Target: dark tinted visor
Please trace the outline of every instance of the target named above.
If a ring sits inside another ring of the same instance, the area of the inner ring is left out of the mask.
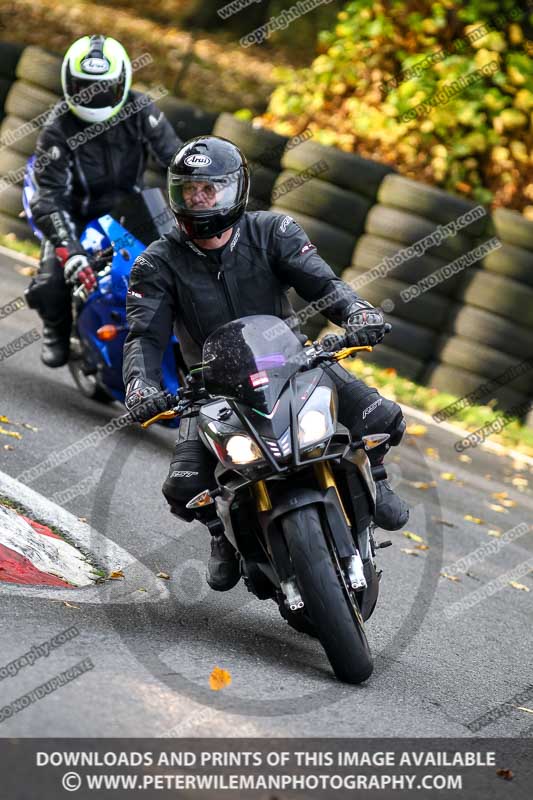
[[[67,80],[67,85],[68,95],[72,98],[76,95],[80,95],[77,99],[77,104],[85,108],[94,109],[113,107],[119,104],[123,97],[125,82],[125,74],[123,73],[119,79],[112,81],[88,79],[79,78],[72,76]]]

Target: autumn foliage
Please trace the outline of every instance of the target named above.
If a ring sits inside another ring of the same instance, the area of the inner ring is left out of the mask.
[[[310,126],[317,141],[392,164],[407,176],[463,194],[477,201],[518,208],[533,218],[533,40],[529,23],[533,17],[533,2],[528,13],[528,0],[391,0],[359,0],[347,3],[332,29],[319,34],[319,54],[307,69],[278,71],[279,82],[262,121],[281,133],[291,134]],[[406,115],[426,100],[434,105],[427,113],[406,121]],[[464,89],[446,99],[447,87],[469,82]]]

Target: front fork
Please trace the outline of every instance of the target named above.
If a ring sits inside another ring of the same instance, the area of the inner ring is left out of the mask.
[[[330,512],[328,524],[338,557],[338,563],[344,574],[344,579],[351,588],[358,591],[366,589],[367,585],[362,557],[350,532],[352,524],[342,500],[331,465],[326,461],[316,462],[313,466],[317,482],[321,490],[330,496]],[[294,575],[290,574],[290,565],[284,564],[286,568],[280,576],[280,583],[285,599],[286,605],[292,612],[303,608],[303,603]],[[272,504],[266,482],[262,480],[255,483],[253,487],[258,512],[268,512],[272,510]],[[287,561],[278,541],[270,540],[268,536],[270,555],[278,566]],[[365,553],[371,553],[367,530],[366,534],[360,546]],[[337,510],[331,518],[331,505]]]

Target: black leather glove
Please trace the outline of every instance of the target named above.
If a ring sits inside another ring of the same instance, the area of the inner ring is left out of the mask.
[[[385,323],[383,316],[380,309],[374,307],[366,301],[360,300],[348,309],[348,315],[343,324],[346,330],[346,340],[347,346],[374,346],[383,340],[384,336],[391,328],[390,324]]]
[[[137,422],[144,422],[152,418],[158,414],[171,408],[176,404],[175,398],[169,393],[162,390],[159,386],[146,382],[139,378],[136,378],[127,385],[126,393],[125,405]]]

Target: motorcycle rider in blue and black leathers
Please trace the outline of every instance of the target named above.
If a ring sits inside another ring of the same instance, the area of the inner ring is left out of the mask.
[[[109,212],[120,197],[143,189],[143,177],[148,151],[166,168],[181,143],[165,116],[146,95],[131,90],[132,67],[128,55],[120,43],[110,37],[95,35],[83,37],[74,42],[65,55],[62,67],[62,83],[67,110],[63,101],[53,109],[39,136],[36,149],[35,178],[37,190],[31,201],[31,208],[36,226],[43,232],[39,272],[26,291],[28,304],[37,310],[44,322],[41,359],[48,367],[60,367],[68,361],[71,323],[70,285],[82,284],[89,292],[96,284],[96,278],[78,236],[90,220]]]
[[[362,299],[325,264],[301,227],[289,216],[269,211],[246,212],[249,187],[248,165],[240,150],[227,140],[212,136],[194,138],[178,151],[169,167],[168,184],[170,203],[178,224],[174,230],[150,245],[135,261],[131,272],[127,301],[128,332],[124,353],[124,376],[127,408],[142,422],[168,408],[170,399],[161,388],[161,359],[174,325],[187,368],[202,360],[202,344],[215,329],[234,319],[255,314],[272,315],[287,320],[294,315],[285,291],[291,286],[308,302],[329,298],[324,316],[352,333],[353,344],[376,345],[383,339],[386,325],[380,311]],[[357,439],[366,434],[389,432],[390,440],[369,452],[377,490],[376,524],[393,531],[408,522],[408,507],[390,488],[382,459],[391,445],[398,445],[406,428],[401,408],[337,364],[327,368],[337,387],[339,398],[339,419]],[[199,514],[186,508],[186,503],[202,490],[215,487],[213,474],[217,461],[199,439],[196,416],[181,420],[173,459],[162,490],[174,514],[190,522]],[[211,505],[202,509],[200,518],[212,533],[207,579],[213,590],[228,590],[239,580],[239,566],[233,547],[221,531]]]

